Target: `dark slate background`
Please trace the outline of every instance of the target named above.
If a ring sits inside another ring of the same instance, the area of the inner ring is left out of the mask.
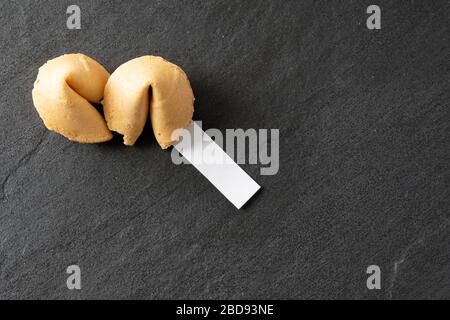
[[[0,298],[52,298],[75,299],[98,298],[347,298],[351,299],[416,298],[450,298],[449,140],[450,136],[449,89],[449,1],[375,1],[382,8],[382,31],[366,30],[366,8],[374,1],[24,1],[20,0],[0,3],[0,151]],[[244,165],[244,169],[264,188],[243,210],[237,210],[191,166],[174,166],[167,151],[161,151],[148,127],[135,147],[124,147],[118,135],[112,142],[96,145],[80,145],[46,130],[32,105],[31,91],[39,66],[57,55],[80,51],[100,61],[110,72],[129,59],[146,54],[160,55],[181,66],[189,75],[196,97],[195,119],[202,120],[204,128],[280,128],[280,172],[274,176],[259,176],[260,165]],[[382,267],[382,289],[371,291],[366,288],[366,268],[373,263]],[[66,267],[78,263],[82,272],[82,291],[66,289]],[[66,29],[66,6],[76,3],[81,7],[82,30]]]

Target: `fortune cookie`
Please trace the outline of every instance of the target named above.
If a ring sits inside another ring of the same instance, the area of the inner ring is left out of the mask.
[[[175,130],[187,127],[192,120],[194,97],[188,78],[182,69],[160,57],[152,56],[143,56],[129,61],[118,67],[113,73],[106,84],[104,96],[104,113],[108,128],[123,135],[124,145],[133,145],[142,132],[149,114],[154,134],[161,148],[165,149],[175,143],[177,139],[173,134]]]
[[[102,98],[105,85],[110,75],[103,66],[89,57],[82,54],[66,54],[49,61],[40,68],[32,93],[33,101],[36,109],[47,128],[60,134],[71,140],[83,143],[93,143],[102,142],[112,139],[112,134],[109,130],[103,117],[91,103],[99,103]]]

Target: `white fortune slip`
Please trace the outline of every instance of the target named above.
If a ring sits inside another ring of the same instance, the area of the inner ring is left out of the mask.
[[[261,188],[238,164],[234,162],[228,154],[207,135],[197,123],[193,121],[187,128],[182,130],[182,139],[175,144],[174,148],[218,189],[231,203],[239,209]]]

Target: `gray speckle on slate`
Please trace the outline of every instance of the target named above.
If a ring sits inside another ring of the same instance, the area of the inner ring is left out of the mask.
[[[365,28],[367,1],[125,1],[76,1],[82,12],[82,30],[66,30],[66,9],[73,1],[7,1],[0,3],[0,152],[0,298],[61,298],[65,299],[112,298],[350,298],[371,299],[394,298],[450,298],[449,141],[450,126],[449,101],[449,1],[376,1],[382,10],[382,30],[370,31]],[[238,211],[191,166],[174,166],[168,152],[160,151],[148,126],[134,149],[121,145],[120,137],[101,145],[83,145],[70,142],[51,132],[47,132],[32,105],[31,90],[39,66],[51,58],[67,52],[82,52],[100,61],[110,72],[127,60],[145,54],[161,55],[179,65],[188,73],[196,96],[195,119],[203,120],[203,128],[280,128],[280,172],[274,176],[259,176],[259,165],[243,166],[264,188],[244,210]],[[82,272],[82,291],[67,291],[65,268],[72,263],[80,265]],[[366,268],[375,263],[382,269],[382,289],[370,291],[366,289]]]

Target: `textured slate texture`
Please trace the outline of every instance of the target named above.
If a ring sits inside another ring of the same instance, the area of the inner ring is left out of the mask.
[[[325,298],[375,299],[390,298],[450,298],[449,141],[450,131],[449,94],[449,1],[375,1],[382,9],[382,30],[372,31],[366,29],[366,1],[19,1],[0,3],[0,165],[0,298],[51,298],[74,299],[99,298]],[[238,211],[191,166],[174,166],[168,152],[160,151],[149,127],[133,148],[122,146],[120,137],[101,145],[75,144],[45,129],[32,104],[31,91],[38,67],[49,59],[68,52],[82,52],[100,61],[111,72],[126,60],[145,54],[161,55],[181,66],[189,75],[196,97],[195,119],[203,120],[203,128],[280,128],[280,172],[274,176],[259,176],[260,165],[244,165],[244,169],[263,186],[263,190],[242,210]],[[66,287],[66,266],[78,263],[82,272],[82,291],[69,291]],[[374,263],[382,267],[382,289],[370,291],[366,288],[366,267]],[[66,29],[66,7],[72,3],[81,6],[82,30]]]

